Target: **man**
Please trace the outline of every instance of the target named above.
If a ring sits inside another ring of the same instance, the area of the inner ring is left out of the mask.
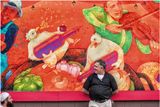
[[[127,11],[123,10],[120,4],[121,3],[117,1],[119,0],[108,0],[105,4],[104,2],[104,7],[96,6],[87,9],[83,9],[83,13],[87,21],[95,27],[95,31],[103,37],[112,41],[116,43],[121,46],[125,54],[126,53],[127,53],[131,45],[132,41],[132,35],[131,31],[123,29],[123,25],[120,24],[119,21],[124,13],[127,13]],[[146,54],[150,54],[151,52],[151,50],[148,45],[144,45],[142,38],[136,37],[136,43],[138,47],[138,48],[142,53]],[[157,47],[155,45],[153,46],[150,43],[150,47]],[[151,39],[150,41],[152,41]]]
[[[8,65],[7,56],[6,54],[12,46],[14,42],[18,31],[18,27],[16,26],[12,20],[16,19],[17,18],[22,16],[21,1],[17,0],[11,0],[5,4],[4,5],[3,10],[1,12],[1,32],[0,37],[1,35],[0,44],[1,52],[0,54],[1,58],[0,63],[1,65],[0,74],[6,69]],[[12,74],[7,74],[10,75]]]
[[[13,105],[12,100],[13,100],[9,94],[10,93],[4,92],[3,91],[0,95],[1,102],[0,107],[13,107]]]
[[[87,95],[88,93],[91,100],[89,103],[89,107],[112,107],[111,96],[115,93],[117,93],[117,85],[115,80],[113,76],[106,72],[105,69],[106,65],[104,61],[100,60],[99,60],[95,62],[94,69],[94,73],[88,77],[84,84],[83,89],[83,90]]]

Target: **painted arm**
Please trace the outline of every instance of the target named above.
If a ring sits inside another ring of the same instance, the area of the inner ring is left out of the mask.
[[[5,53],[9,51],[9,50],[12,46],[15,40],[16,34],[17,36],[18,28],[15,24],[12,24],[9,28],[7,32],[6,31],[5,40],[4,42],[6,43],[6,48],[0,53]]]
[[[93,25],[97,27],[99,27],[103,29],[105,29],[106,23],[104,23],[98,19],[100,18],[104,18],[104,12],[103,8],[96,6],[91,8],[85,9],[83,9],[83,14],[88,22]]]
[[[107,13],[105,13],[104,9],[100,7],[96,6],[94,7],[86,9],[83,9],[83,14],[88,22],[94,26],[95,26],[97,27],[99,31],[96,32],[104,32],[103,30],[105,30],[105,36],[106,35],[110,35],[110,33],[116,34],[121,32],[122,30],[122,24],[121,26],[118,22],[114,21],[110,24],[108,22],[109,19],[107,19]],[[104,24],[105,19],[106,21]]]

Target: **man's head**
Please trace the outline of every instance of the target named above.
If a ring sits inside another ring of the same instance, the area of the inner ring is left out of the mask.
[[[104,61],[102,60],[97,60],[94,65],[94,70],[96,74],[104,74],[105,73],[106,65]]]
[[[10,95],[8,95],[10,94],[6,92],[2,92],[0,95],[1,103],[2,106],[7,107],[13,107],[12,99]]]
[[[13,1],[10,0],[8,3],[4,4],[4,7],[1,13],[1,18],[2,22],[1,20],[2,25],[3,25],[14,19],[18,17],[21,17],[22,16],[21,1],[15,1],[17,0]]]
[[[105,3],[104,4],[104,8],[105,10],[113,19],[118,20],[122,17],[122,8],[118,1],[119,0],[113,0],[115,1],[111,0],[109,0]]]

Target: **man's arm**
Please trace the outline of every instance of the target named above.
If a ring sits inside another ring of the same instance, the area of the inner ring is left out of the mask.
[[[118,93],[118,89],[114,91],[111,93],[114,94]]]
[[[83,87],[82,92],[83,92],[88,95],[89,95],[89,91],[84,88]]]
[[[116,94],[118,91],[118,87],[116,82],[113,76],[110,74],[110,81],[112,90],[112,94]]]
[[[82,91],[87,94],[89,94],[89,90],[91,85],[92,80],[92,76],[94,75],[92,75],[88,77],[83,86],[83,87]]]

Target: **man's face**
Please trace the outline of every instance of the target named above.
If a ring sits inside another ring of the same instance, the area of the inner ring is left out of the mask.
[[[12,100],[11,96],[8,97],[8,102],[11,102],[12,104],[13,98]]]
[[[12,100],[11,96],[9,96],[7,102],[7,107],[13,107],[13,102],[12,104],[13,98]]]
[[[97,74],[103,74],[104,73],[104,69],[103,66],[101,66],[97,61],[94,66],[94,72]]]
[[[12,100],[11,96],[7,96],[9,97],[5,100],[5,104],[3,105],[6,105],[8,107],[13,107],[13,102],[12,104],[13,98]]]
[[[118,5],[118,1],[108,1],[105,6],[105,9],[106,11],[110,16],[116,20],[120,19],[122,16],[122,7],[121,7],[119,3]]]
[[[14,8],[6,6],[6,7],[3,8],[1,15],[1,21],[2,25],[3,25],[7,23],[17,17],[18,13],[18,11]]]

